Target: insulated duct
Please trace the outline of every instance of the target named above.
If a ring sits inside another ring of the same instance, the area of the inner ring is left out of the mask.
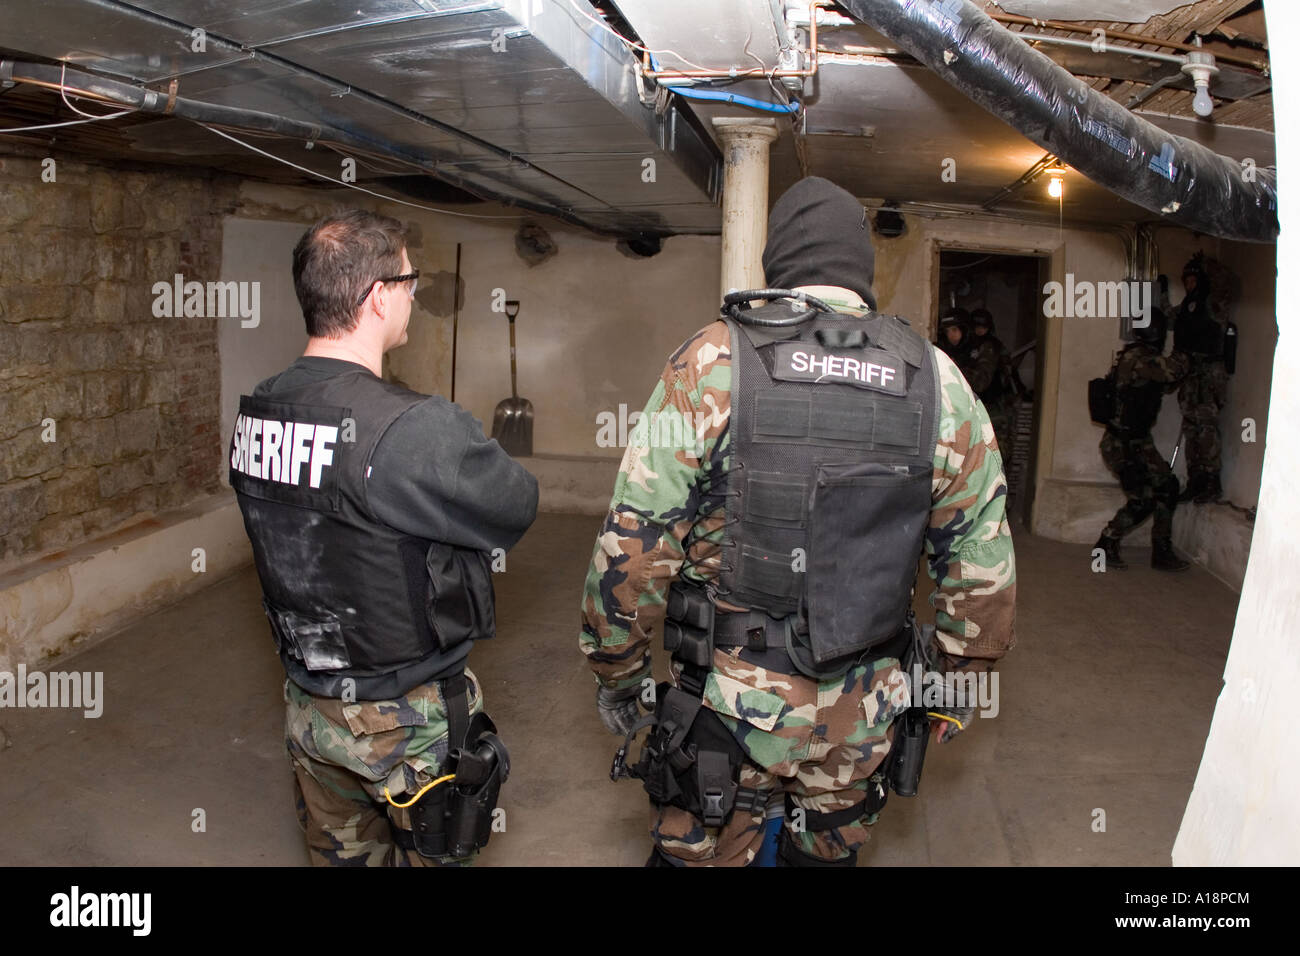
[[[1274,242],[1278,233],[1276,171],[1247,167],[1188,139],[1161,130],[1097,92],[980,11],[969,0],[838,0],[840,6],[855,18],[886,36],[975,102],[1100,185],[1131,202],[1164,216],[1168,222],[1221,238],[1260,242]]]

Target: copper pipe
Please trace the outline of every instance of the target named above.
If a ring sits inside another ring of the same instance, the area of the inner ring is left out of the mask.
[[[1076,24],[1054,20],[1044,20],[1012,14],[989,12],[985,11],[986,15],[998,22],[1032,26],[1047,29],[1056,29],[1078,34],[1092,35],[1092,28],[1081,27]],[[1121,31],[1104,30],[1106,37],[1112,37],[1123,40],[1191,52],[1195,51],[1210,52],[1191,44]],[[1268,74],[1268,63],[1233,54],[1214,52],[1216,60],[1233,63],[1251,68],[1263,73]]]
[[[816,11],[829,5],[830,0],[813,0],[809,4],[810,26],[808,49],[811,64],[807,70],[777,70],[769,72],[758,68],[749,68],[745,70],[699,70],[681,71],[667,70],[655,71],[650,68],[650,51],[643,51],[644,76],[651,79],[700,78],[741,78],[756,74],[765,77],[812,77],[817,73],[818,60]]]

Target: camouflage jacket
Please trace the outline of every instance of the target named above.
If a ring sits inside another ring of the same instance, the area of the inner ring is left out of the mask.
[[[1189,370],[1190,360],[1186,354],[1176,351],[1167,356],[1152,345],[1139,341],[1126,346],[1116,358],[1115,379],[1117,403],[1115,416],[1109,428],[1122,436],[1134,438],[1149,434],[1159,414],[1161,398],[1166,393],[1174,390]]]
[[[702,583],[717,576],[728,466],[731,365],[729,327],[720,320],[699,331],[672,354],[629,440],[608,512],[595,546],[583,593],[580,646],[600,683],[612,687],[631,687],[649,674],[652,636],[662,622],[668,587],[679,573]],[[941,392],[940,435],[933,457],[932,508],[925,544],[929,570],[938,586],[930,601],[935,610],[938,661],[944,670],[984,670],[1013,646],[1016,578],[1012,540],[1005,516],[1006,484],[989,417],[950,358],[931,345]],[[806,289],[842,313],[865,314],[866,306],[849,290],[820,286]],[[676,445],[659,439],[673,430],[655,426],[669,419],[693,423]]]
[[[1140,387],[1150,383],[1158,383],[1164,386],[1164,392],[1172,391],[1187,373],[1190,363],[1186,354],[1176,351],[1166,356],[1149,344],[1138,342],[1130,345],[1120,352],[1117,359],[1116,378],[1116,388],[1127,388]]]

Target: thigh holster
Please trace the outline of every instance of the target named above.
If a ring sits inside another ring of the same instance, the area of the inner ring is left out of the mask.
[[[509,755],[490,718],[483,711],[467,719],[468,705],[463,676],[443,684],[449,714],[449,750],[444,772],[455,776],[447,785],[434,787],[409,808],[414,849],[425,858],[466,857],[488,843],[500,790],[509,773]]]
[[[615,757],[611,779],[628,776],[640,779],[654,806],[675,806],[700,818],[705,827],[723,827],[736,809],[748,811],[765,806],[768,792],[738,786],[738,778],[745,756],[739,744],[717,715],[702,705],[701,698],[665,683],[658,685],[656,711],[635,724]],[[648,725],[650,731],[637,762],[628,765],[626,758],[632,739]]]

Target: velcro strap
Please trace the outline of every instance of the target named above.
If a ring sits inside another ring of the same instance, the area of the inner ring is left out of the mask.
[[[439,682],[439,688],[444,699],[449,727],[448,752],[464,747],[469,724],[468,682],[463,672]]]
[[[765,810],[770,797],[774,790],[747,788],[737,788],[734,804],[734,809],[743,812],[751,812],[755,810]]]
[[[791,795],[787,792],[786,797],[787,818],[793,818],[793,814],[796,809],[802,811],[805,829],[811,831],[821,831],[834,829],[855,823],[870,812],[865,799],[847,808],[827,813],[823,813],[804,807],[797,807]]]

